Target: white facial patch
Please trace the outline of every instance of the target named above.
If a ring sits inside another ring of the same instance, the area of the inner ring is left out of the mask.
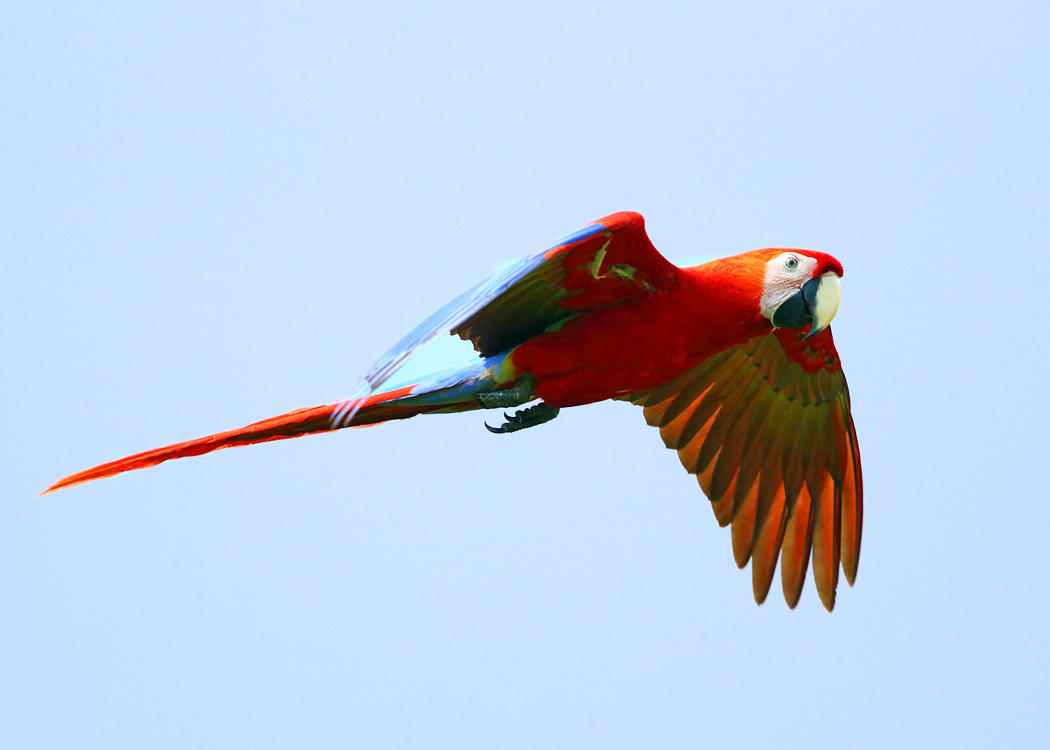
[[[785,301],[800,290],[802,284],[812,278],[818,265],[818,260],[800,253],[788,251],[768,261],[765,267],[763,293],[760,299],[760,313],[771,321],[776,309]]]

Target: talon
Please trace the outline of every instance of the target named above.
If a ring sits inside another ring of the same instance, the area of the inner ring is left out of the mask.
[[[484,423],[487,430],[495,434],[503,434],[522,430],[553,420],[558,414],[560,410],[542,402],[513,414],[504,413],[504,424],[498,427],[492,427],[488,423]]]

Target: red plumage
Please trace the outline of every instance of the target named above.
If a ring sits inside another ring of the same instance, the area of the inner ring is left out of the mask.
[[[846,384],[827,322],[836,310],[841,263],[823,252],[772,248],[753,251],[685,269],[671,264],[650,244],[641,215],[622,211],[589,225],[549,250],[531,256],[458,298],[394,346],[365,378],[373,393],[360,400],[297,410],[237,429],[133,455],[61,479],[46,492],[166,461],[226,448],[432,413],[461,411],[489,406],[492,393],[523,393],[522,402],[539,397],[549,407],[566,407],[608,399],[626,399],[643,406],[646,419],[700,483],[721,525],[731,525],[734,555],[740,567],[752,560],[754,596],[760,603],[766,597],[779,558],[785,599],[792,608],[797,603],[810,559],[821,601],[832,609],[840,564],[851,585],[855,577],[860,548],[863,494],[859,452]],[[484,359],[458,373],[383,393],[375,392],[417,348],[445,330],[470,341]],[[770,320],[790,296],[789,328],[774,328]],[[807,337],[802,326],[808,319],[816,333]],[[834,279],[834,291],[824,292],[826,278]]]

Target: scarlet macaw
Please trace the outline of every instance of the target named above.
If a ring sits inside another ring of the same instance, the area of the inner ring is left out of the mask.
[[[834,606],[839,564],[851,586],[857,571],[862,527],[862,472],[847,386],[828,325],[839,305],[841,264],[829,254],[770,247],[683,269],[671,264],[650,244],[641,214],[621,211],[586,226],[546,250],[523,259],[453,300],[392,347],[365,376],[366,395],[346,401],[294,411],[237,429],[144,452],[74,474],[50,486],[46,492],[179,458],[231,447],[429,414],[538,403],[510,417],[492,432],[511,432],[554,419],[559,409],[609,399],[626,400],[642,406],[647,424],[658,427],[666,447],[676,450],[686,470],[695,475],[721,526],[730,525],[735,560],[741,568],[751,559],[754,597],[759,604],[766,598],[779,554],[784,597],[791,608],[799,601],[810,556],[818,594],[828,611]],[[472,342],[481,360],[382,393],[377,391],[414,352],[446,331]]]

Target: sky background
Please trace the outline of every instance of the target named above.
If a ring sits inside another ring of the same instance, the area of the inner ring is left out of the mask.
[[[695,3],[459,5],[372,3],[253,5],[176,3],[13,4],[0,23],[0,329],[3,333],[0,540],[0,745],[5,748],[370,747],[995,747],[1039,745],[1047,730],[1050,493],[1047,439],[1047,220],[1050,197],[1050,7],[1045,3]],[[843,303],[833,327],[851,390],[864,464],[866,519],[858,580],[827,614],[810,580],[794,612],[775,589],[761,608],[699,489],[634,406],[607,403],[564,411],[556,422],[514,436],[489,436],[480,413],[429,418],[212,454],[36,498],[54,479],[103,461],[345,396],[376,356],[422,318],[506,261],[529,253],[600,216],[626,208],[644,213],[655,246],[676,262],[773,245],[821,248],[844,262]]]

